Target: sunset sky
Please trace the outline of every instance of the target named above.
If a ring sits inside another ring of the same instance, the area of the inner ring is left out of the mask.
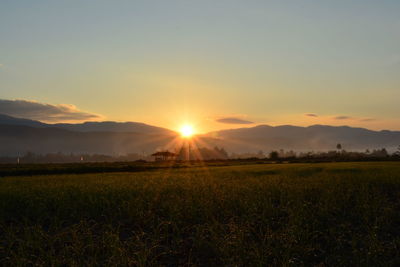
[[[98,0],[86,1],[23,1],[0,1],[0,113],[52,122],[95,120],[135,121],[175,129],[184,123],[191,123],[200,132],[226,128],[249,127],[259,124],[279,125],[283,124],[302,125],[320,124],[357,126],[372,129],[400,130],[400,0],[320,1],[237,1],[233,0],[193,1],[102,1]]]

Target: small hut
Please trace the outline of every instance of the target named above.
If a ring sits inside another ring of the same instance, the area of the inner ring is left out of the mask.
[[[178,156],[174,153],[167,151],[160,151],[162,152],[157,152],[151,155],[151,156],[155,157],[155,161],[167,161],[175,159],[176,156]]]

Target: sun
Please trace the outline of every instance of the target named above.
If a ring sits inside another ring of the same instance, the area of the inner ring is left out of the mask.
[[[189,138],[195,134],[194,129],[192,125],[186,124],[184,125],[180,128],[180,130],[181,136],[185,138]]]

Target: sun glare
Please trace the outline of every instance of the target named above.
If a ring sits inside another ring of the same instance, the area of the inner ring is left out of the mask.
[[[194,133],[194,128],[190,125],[183,125],[180,129],[181,136],[185,138],[190,138]]]

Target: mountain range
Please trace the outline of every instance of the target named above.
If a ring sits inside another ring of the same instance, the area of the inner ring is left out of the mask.
[[[391,151],[395,150],[400,144],[400,131],[374,131],[362,128],[357,128],[346,126],[313,125],[306,127],[293,126],[289,125],[277,126],[260,125],[255,127],[224,130],[206,134],[221,141],[222,144],[233,151],[253,151],[257,149],[266,150],[264,151],[282,149],[286,150],[305,151],[320,151],[335,150],[338,143],[346,150],[363,151],[367,149],[376,149],[385,148]]]
[[[77,124],[48,124],[37,121],[12,117],[5,115],[0,115],[0,156],[17,156],[26,153],[27,151],[40,154],[51,153],[81,153],[115,155],[134,153],[150,153],[156,150],[162,149],[175,138],[179,135],[167,129],[148,125],[143,123],[129,122],[88,122]]]
[[[66,153],[82,153],[116,155],[135,153],[143,153],[148,154],[157,150],[172,149],[171,144],[180,136],[176,132],[163,128],[136,122],[88,122],[76,124],[49,124],[33,120],[18,118],[0,114],[0,156],[15,156],[24,154],[28,151],[40,154],[61,152]],[[359,150],[385,148],[393,152],[400,144],[400,131],[374,131],[362,128],[356,128],[345,126],[339,126],[316,125],[305,127],[287,125],[277,126],[260,125],[254,127],[233,129],[210,132],[196,137],[200,145],[212,147],[216,146],[223,147],[229,152],[241,153],[254,152],[261,150],[266,152],[279,149],[301,151],[319,151],[334,150],[339,142],[345,150]]]

